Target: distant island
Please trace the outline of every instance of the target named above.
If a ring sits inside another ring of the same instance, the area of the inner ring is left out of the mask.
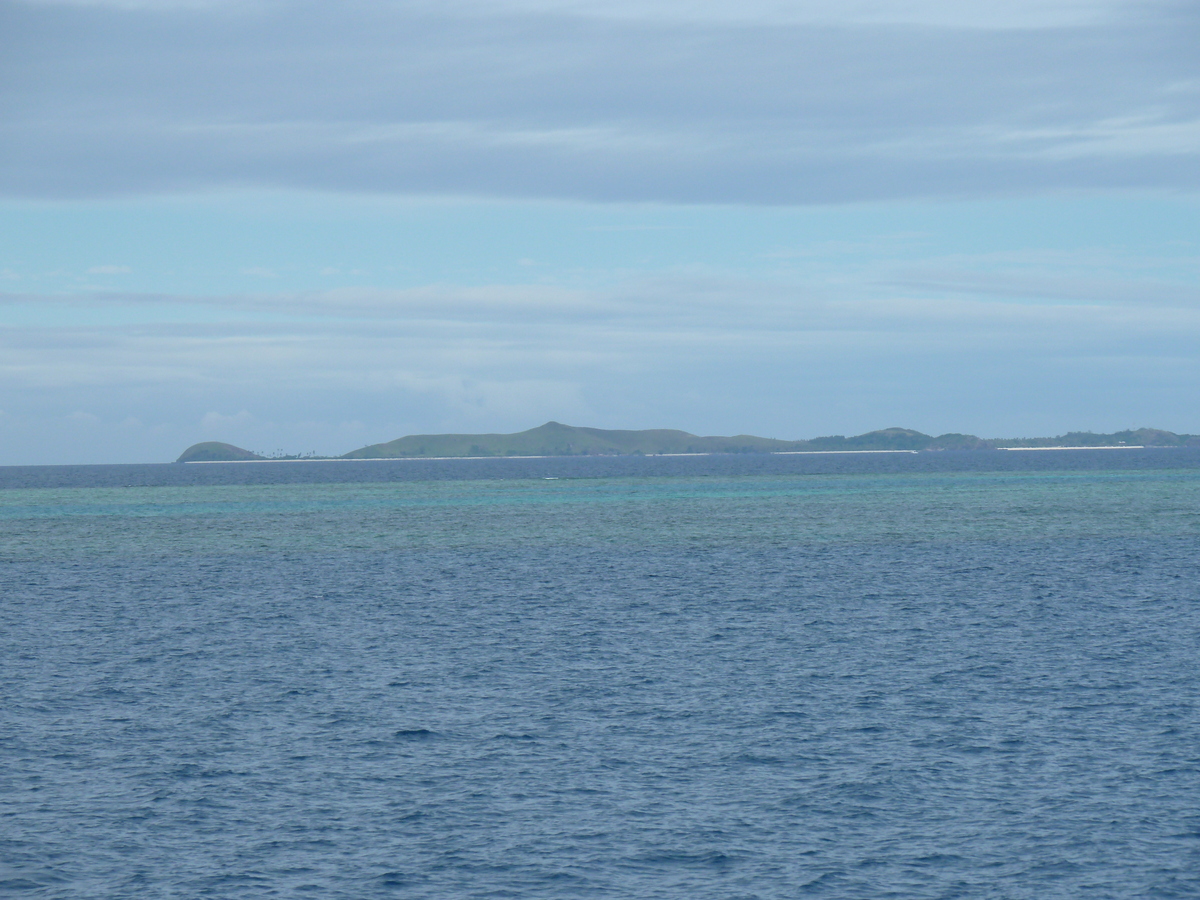
[[[224,442],[209,441],[195,444],[190,447],[178,458],[176,462],[217,462],[259,460],[268,459],[264,456]]]
[[[987,439],[957,432],[934,436],[898,426],[849,437],[839,435],[792,441],[743,435],[729,437],[696,435],[677,430],[610,430],[564,425],[553,421],[516,434],[453,434],[409,435],[389,442],[370,445],[338,457],[265,455],[220,442],[201,442],[186,449],[176,462],[222,462],[268,460],[324,459],[363,460],[369,459],[692,454],[725,453],[783,453],[871,451],[944,451],[963,450],[1146,447],[1200,447],[1200,436],[1147,428],[1104,434],[1072,432],[1056,437]]]

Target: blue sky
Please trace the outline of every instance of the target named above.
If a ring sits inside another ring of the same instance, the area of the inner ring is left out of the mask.
[[[576,424],[807,437],[897,425],[1000,436],[1151,426],[1200,433],[1200,10],[1176,3],[709,2],[481,2],[0,2],[0,464],[165,461],[196,440],[221,439],[260,450],[335,453],[413,432],[522,430],[551,418]]]

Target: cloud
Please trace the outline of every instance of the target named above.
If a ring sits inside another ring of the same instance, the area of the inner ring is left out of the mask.
[[[782,438],[858,432],[896,422],[928,431],[964,430],[995,435],[1154,425],[1178,431],[1200,431],[1192,402],[1200,374],[1200,298],[1185,285],[1147,282],[1133,296],[1090,275],[1080,254],[1077,277],[1041,271],[1036,254],[1021,273],[971,271],[966,259],[871,286],[871,290],[705,276],[642,278],[603,290],[577,291],[545,286],[486,286],[181,297],[108,293],[89,296],[0,295],[1,300],[42,311],[41,323],[0,328],[0,403],[14,424],[0,435],[0,461],[90,461],[80,448],[105,447],[111,462],[128,442],[130,416],[146,424],[136,452],[166,461],[197,440],[220,439],[251,446],[337,453],[406,433],[516,430],[552,419],[604,427],[680,427],[704,433],[768,433]],[[37,442],[60,440],[59,458],[40,457]],[[79,324],[108,309],[110,325]],[[92,431],[63,433],[56,423],[69,421]],[[68,418],[84,409],[98,421]],[[160,306],[172,314],[155,321]]]
[[[225,432],[235,428],[239,428],[256,423],[255,417],[244,409],[232,416],[213,411],[206,412],[200,422],[200,429],[207,434]]]
[[[596,390],[614,373],[650,372],[669,380],[685,379],[704,367],[787,372],[801,357],[830,364],[856,360],[875,368],[880,358],[993,357],[1017,360],[1039,354],[1061,359],[1112,353],[1200,359],[1200,294],[1182,286],[1141,284],[1139,294],[1089,279],[958,274],[913,279],[897,288],[878,285],[873,295],[817,290],[807,286],[713,277],[646,279],[601,292],[506,286],[389,291],[340,290],[293,295],[233,295],[204,299],[209,306],[237,308],[246,320],[213,322],[212,318],[103,327],[63,325],[13,328],[0,333],[0,380],[13,391],[89,386],[188,392],[198,386],[234,390],[241,384],[283,392],[441,391],[458,384],[455,405],[471,406],[465,384],[523,384],[518,394],[534,392],[533,385],[574,385],[559,389],[563,400],[585,384]],[[170,302],[195,308],[196,299],[99,295],[88,298],[41,298],[42,303],[120,305]],[[497,410],[504,391],[478,389],[479,404]],[[747,388],[756,375],[733,379]]]
[[[509,8],[546,12],[572,11],[579,14],[610,18],[655,19],[682,21],[860,24],[868,23],[911,24],[982,28],[1019,28],[1093,24],[1118,16],[1129,3],[1090,0],[974,0],[970,4],[951,0],[852,0],[830,3],[825,0],[796,0],[783,4],[774,0],[575,0],[507,0]]]
[[[213,309],[243,314],[407,322],[507,323],[526,328],[530,323],[593,319],[639,301],[613,294],[537,284],[533,285],[488,285],[472,287],[437,285],[403,289],[343,288],[297,292],[262,292],[190,296],[125,292],[108,292],[51,296],[28,293],[0,292],[0,305],[52,306],[63,305],[102,310],[120,307]]]
[[[1200,72],[1200,11],[1187,4],[1086,2],[983,4],[910,2],[834,4],[714,3],[650,2],[367,3],[140,4],[72,6],[1,1],[8,43],[0,99],[0,191],[11,196],[74,197],[261,187],[376,193],[759,204],[816,203],[922,196],[985,196],[1078,189],[1197,189],[1200,179]]]
[[[1134,307],[1145,304],[1151,307],[1180,307],[1200,310],[1200,286],[1144,279],[1133,280],[1100,276],[1088,277],[1053,276],[1039,273],[1031,274],[991,273],[960,270],[911,270],[899,278],[889,280],[886,284],[936,295],[947,294],[1045,300],[1072,301],[1110,306]]]
[[[1132,0],[980,0],[967,4],[951,0],[843,0],[835,5],[823,0],[792,0],[784,5],[776,0],[493,0],[490,8],[515,13],[532,13],[618,19],[737,23],[742,22],[830,23],[896,23],[985,28],[1019,28],[1090,24],[1110,21],[1136,5]],[[106,7],[123,10],[212,10],[247,5],[246,0],[23,0],[29,4],[53,6]],[[440,5],[457,13],[478,11],[473,4],[445,0]]]
[[[128,274],[132,272],[131,267],[120,265],[101,265],[91,267],[86,270],[87,274],[111,275]]]

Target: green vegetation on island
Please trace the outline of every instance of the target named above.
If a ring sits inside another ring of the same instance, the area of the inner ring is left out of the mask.
[[[211,441],[194,444],[185,450],[176,461],[181,462],[214,462],[260,460],[266,458],[258,454],[227,443]]]
[[[797,449],[800,442],[779,440],[743,435],[731,437],[701,437],[683,431],[663,429],[631,431],[568,426],[555,422],[548,422],[541,426],[514,434],[467,434],[411,435],[386,443],[372,445],[346,454],[345,459],[366,459],[416,457],[566,456],[581,455],[636,455],[640,454],[772,452]]]
[[[1036,447],[1200,446],[1200,437],[1150,429],[1103,434],[1072,432],[1059,437],[1000,439],[983,439],[973,435],[954,433],[933,436],[905,428],[889,428],[849,437],[838,435],[802,440],[783,440],[744,435],[730,437],[699,436],[682,431],[664,429],[632,431],[577,427],[550,422],[533,429],[513,434],[465,434],[411,435],[386,443],[371,445],[344,455],[343,459],[367,459],[444,457],[545,456],[698,453],[810,452],[885,450],[897,451],[968,450]]]
[[[989,447],[1002,448],[1100,447],[1130,446],[1163,447],[1200,446],[1200,435],[1178,434],[1158,429],[1143,428],[1135,430],[1128,430],[1107,434],[1098,434],[1090,432],[1072,432],[1053,438],[998,439],[986,442]]]
[[[933,436],[905,428],[888,428],[850,437],[835,435],[803,440],[784,440],[751,436],[699,436],[675,429],[611,430],[563,425],[554,421],[516,434],[444,434],[410,435],[385,443],[371,445],[346,454],[339,459],[433,458],[734,453],[879,451],[941,451],[1073,447],[1200,447],[1200,436],[1144,428],[1111,433],[1072,432],[1056,437],[985,439],[973,435],[954,433]],[[315,456],[264,456],[225,443],[205,442],[190,447],[179,458],[178,462],[320,459]]]

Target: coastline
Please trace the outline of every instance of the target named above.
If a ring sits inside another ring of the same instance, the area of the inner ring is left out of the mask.
[[[1144,445],[1109,445],[1107,446],[1066,446],[1044,447],[998,447],[992,449],[1007,451],[1031,451],[1054,450],[1109,450],[1154,449],[1175,449],[1170,447],[1154,448],[1148,448]]]
[[[343,463],[409,460],[446,461],[455,460],[522,459],[565,459],[595,457],[641,456],[645,458],[666,457],[697,457],[727,455],[755,455],[751,454],[724,454],[716,452],[703,453],[617,454],[527,455],[495,456],[446,456],[440,457],[410,456],[355,458],[332,457],[299,459],[204,460],[190,460],[179,463],[183,465],[212,465],[278,463],[307,463],[328,462]],[[812,450],[790,451],[763,451],[763,455],[781,456],[790,455],[908,454],[939,453],[949,452],[942,450],[914,450],[869,449],[865,450]],[[993,451],[1022,452],[1078,450],[1123,450],[1148,449],[1146,445],[1122,445],[1114,446],[1001,447],[963,451],[970,453]],[[1149,449],[1174,449],[1170,447]]]

